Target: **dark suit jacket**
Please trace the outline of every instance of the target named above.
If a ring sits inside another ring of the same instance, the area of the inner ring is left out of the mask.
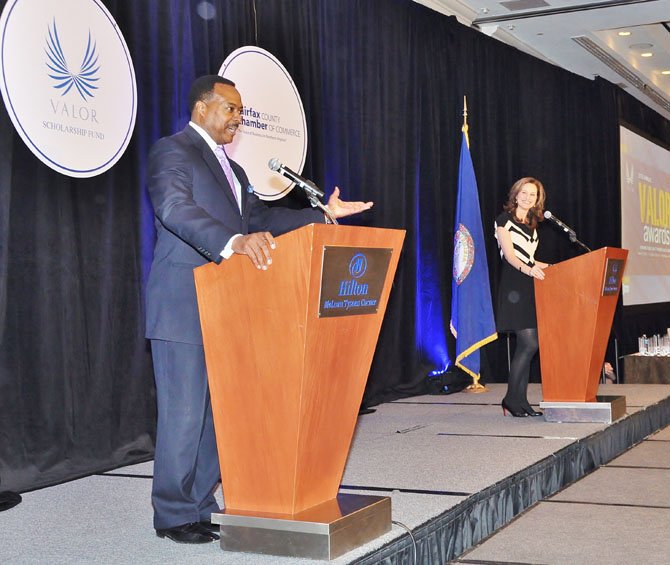
[[[312,209],[296,210],[266,207],[254,194],[248,191],[249,181],[242,167],[231,161],[232,168],[242,187],[242,214],[239,209],[224,173],[215,155],[202,137],[192,127],[188,126],[179,133],[159,140],[150,150],[148,166],[148,188],[155,213],[157,236],[153,261],[147,287],[146,338],[202,344],[193,273],[193,269],[210,261],[221,262],[220,253],[233,235],[264,231],[277,235],[310,223],[324,222],[323,214]]]

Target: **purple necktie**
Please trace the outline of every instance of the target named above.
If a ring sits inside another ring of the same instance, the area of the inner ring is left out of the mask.
[[[223,146],[219,145],[214,149],[214,152],[217,157],[225,175],[228,181],[234,197],[239,207],[239,203],[235,187],[233,174],[231,166],[229,161],[225,153]]]

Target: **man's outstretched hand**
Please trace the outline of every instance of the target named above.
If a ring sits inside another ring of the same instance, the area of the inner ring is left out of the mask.
[[[271,255],[271,250],[275,249],[276,245],[275,241],[270,232],[256,232],[250,234],[236,237],[233,241],[231,246],[234,253],[248,256],[256,268],[266,270],[272,262]],[[373,206],[373,202],[351,202],[343,201],[339,198],[340,192],[339,188],[335,187],[328,200],[327,206],[332,216],[336,218],[339,218],[359,213],[369,209]]]
[[[340,192],[339,188],[336,186],[333,191],[328,200],[327,207],[334,218],[339,218],[359,213],[369,209],[373,206],[373,202],[363,202],[359,201],[351,202],[343,201],[339,198]]]

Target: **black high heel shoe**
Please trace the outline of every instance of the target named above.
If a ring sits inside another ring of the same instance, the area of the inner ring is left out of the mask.
[[[522,409],[513,409],[503,400],[501,404],[504,416],[506,416],[508,411],[513,417],[527,417],[528,413]]]
[[[534,410],[530,404],[527,404],[529,405],[523,407],[523,409],[526,413],[528,416],[535,417],[542,416],[544,412]]]

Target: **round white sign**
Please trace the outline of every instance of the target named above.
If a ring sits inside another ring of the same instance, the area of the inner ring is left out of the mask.
[[[304,166],[307,148],[307,132],[304,108],[295,84],[286,69],[272,54],[258,47],[246,46],[236,50],[227,57],[219,71],[219,75],[232,80],[241,94],[244,110],[242,127],[227,150],[232,158],[244,166],[256,194],[263,200],[276,200],[286,195],[294,187],[292,182],[268,168],[269,160],[275,158],[292,170],[300,173]]]
[[[0,17],[0,86],[7,111],[19,135],[34,154],[49,167],[70,177],[90,177],[103,173],[116,163],[128,146],[135,124],[137,105],[137,91],[134,69],[128,48],[116,23],[102,3],[96,0],[8,0]]]

